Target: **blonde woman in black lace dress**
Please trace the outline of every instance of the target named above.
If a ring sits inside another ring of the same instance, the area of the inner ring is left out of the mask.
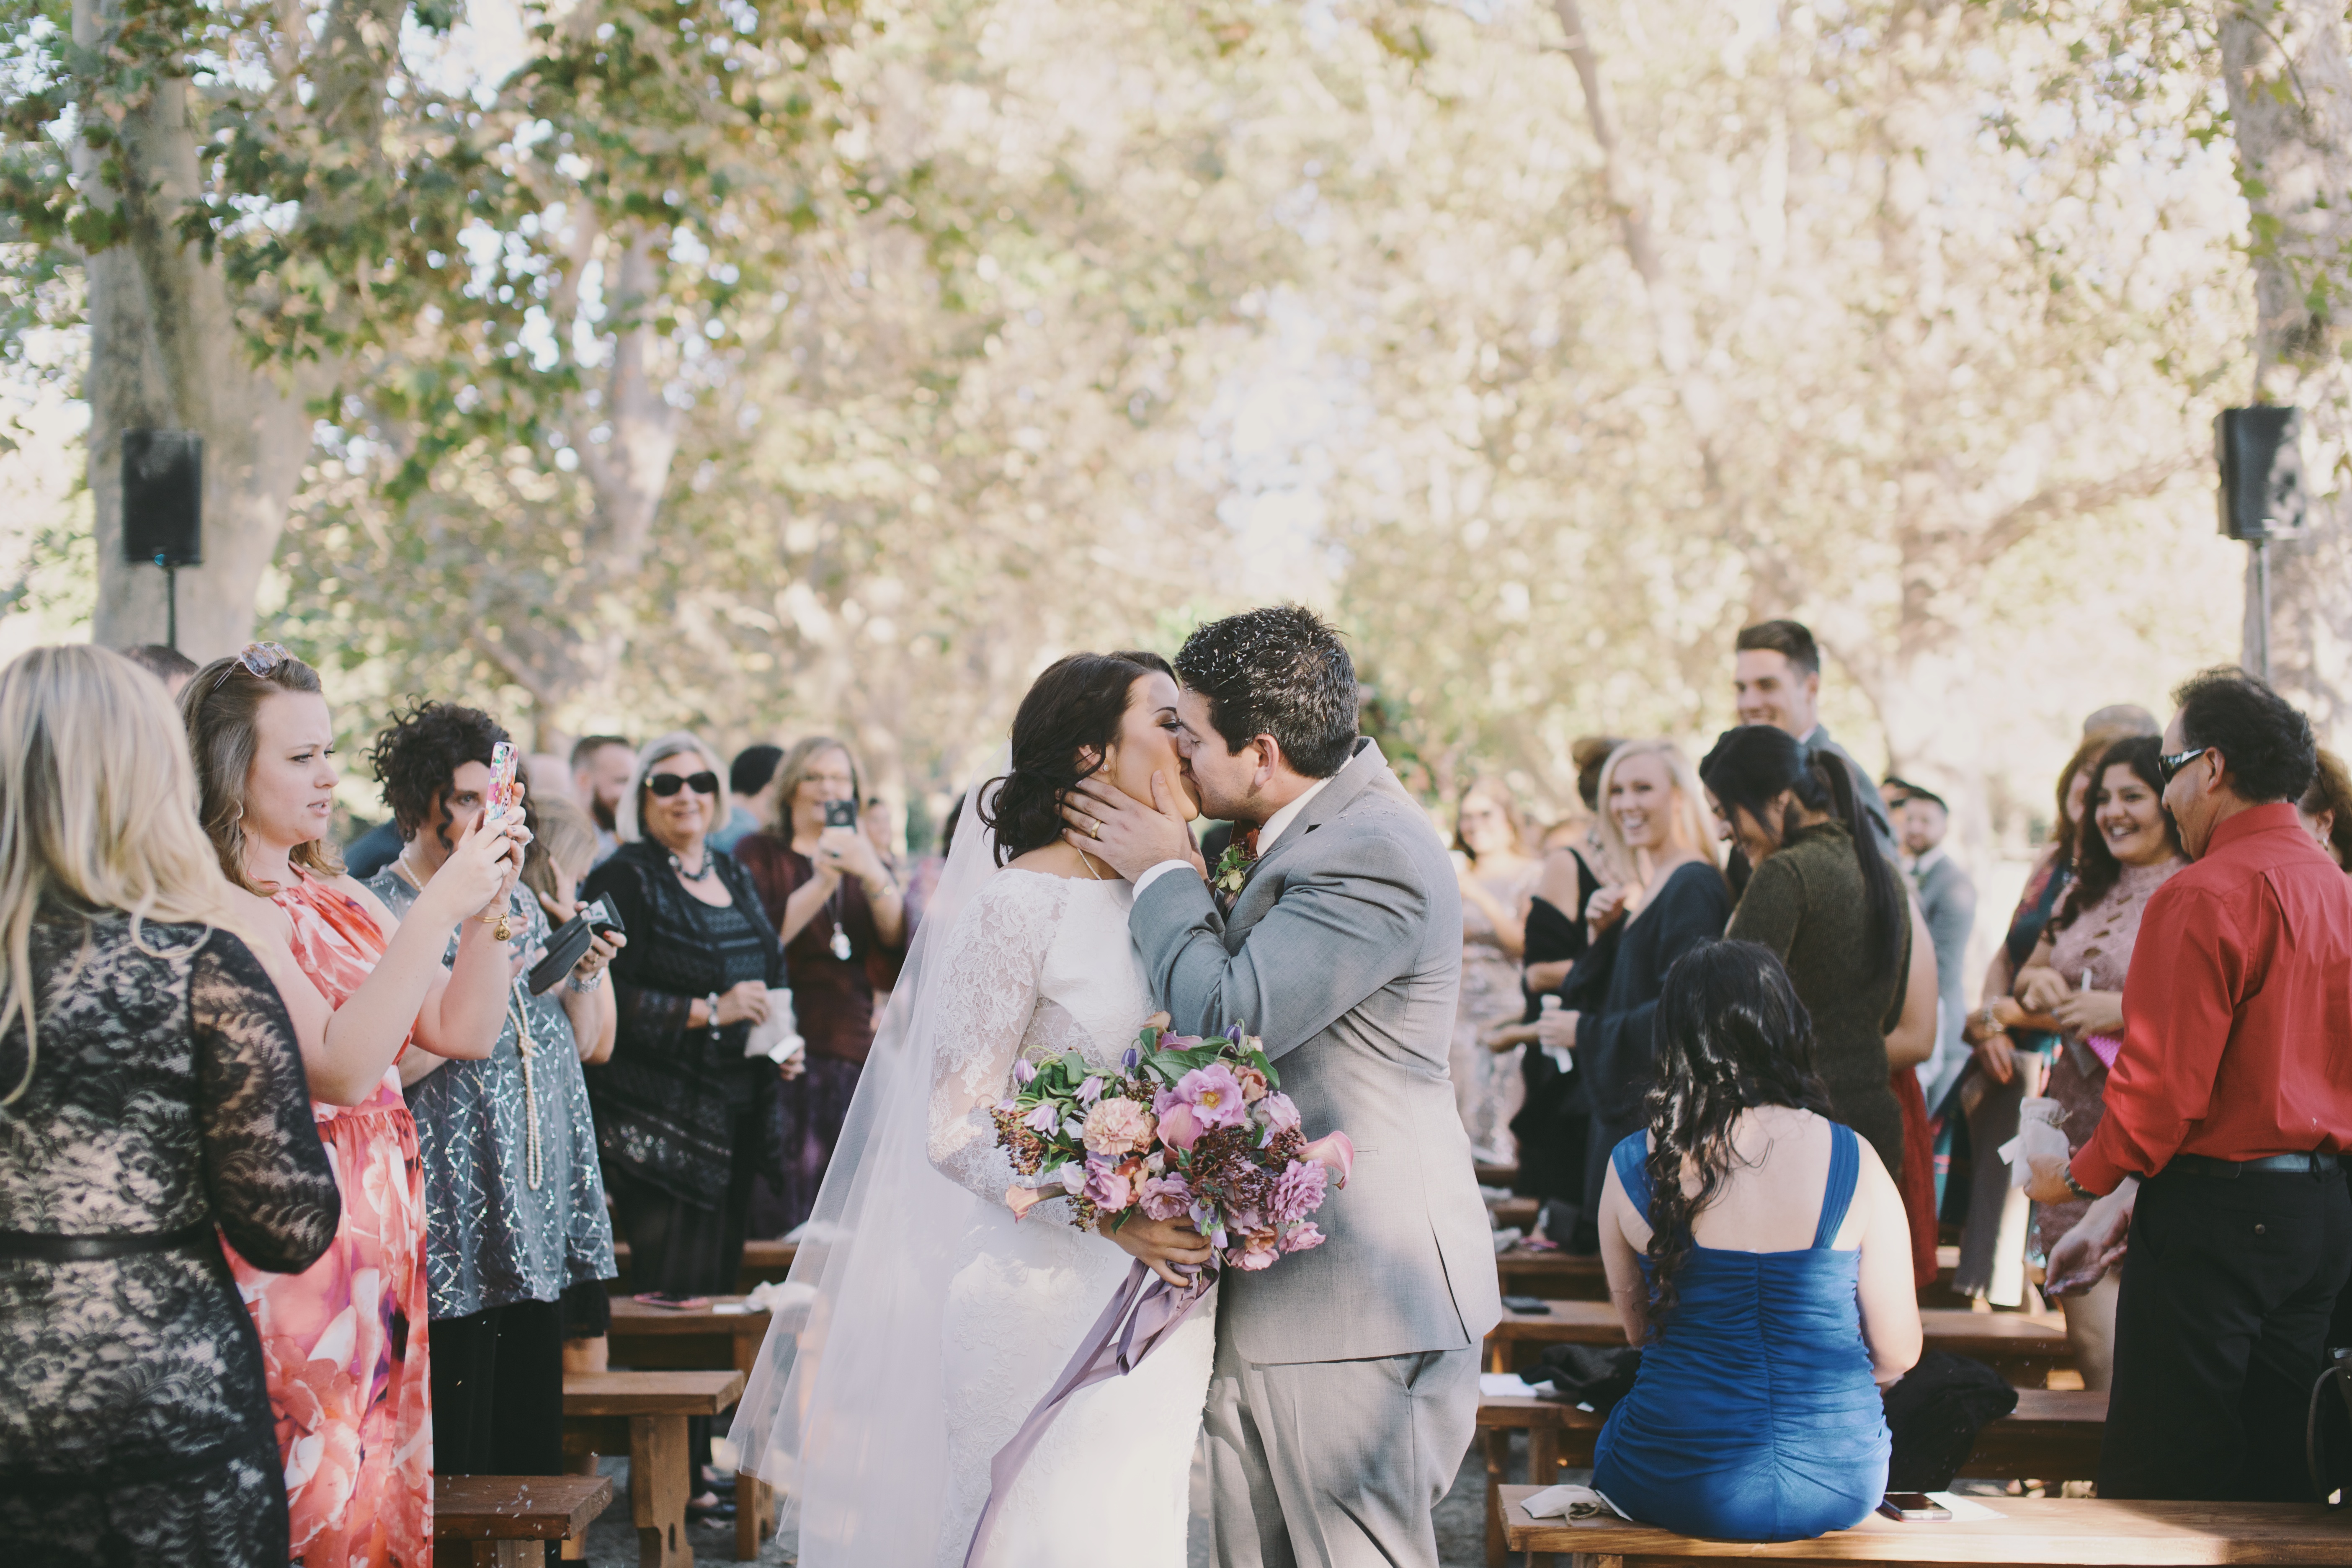
[[[289,1554],[287,1500],[259,1342],[222,1255],[220,1237],[261,1268],[299,1271],[333,1240],[341,1200],[316,1129],[293,1028],[271,980],[232,928],[229,888],[194,816],[195,791],[186,744],[160,685],[115,654],[77,646],[32,650],[0,671],[0,1536],[16,1568],[57,1564],[276,1565]]]

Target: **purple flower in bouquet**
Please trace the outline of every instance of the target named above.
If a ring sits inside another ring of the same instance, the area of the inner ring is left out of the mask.
[[[1036,1078],[1038,1070],[1035,1065],[1024,1059],[1016,1060],[1013,1071],[1016,1085],[1025,1088]]]
[[[1126,1209],[1134,1201],[1130,1181],[1109,1162],[1097,1155],[1089,1154],[1086,1161],[1086,1179],[1082,1194],[1100,1209],[1113,1213]]]
[[[1081,1142],[1093,1153],[1113,1158],[1149,1148],[1154,1138],[1157,1125],[1152,1112],[1139,1101],[1120,1097],[1097,1099],[1083,1121]]]
[[[1147,1176],[1141,1184],[1138,1198],[1141,1209],[1148,1218],[1163,1221],[1183,1217],[1191,1212],[1193,1198],[1181,1173]]]
[[[1023,1125],[1042,1136],[1051,1136],[1057,1128],[1057,1110],[1051,1101],[1041,1101],[1023,1120]]]
[[[1287,1096],[1278,1092],[1272,1092],[1257,1101],[1255,1115],[1266,1132],[1265,1143],[1270,1143],[1274,1137],[1283,1132],[1297,1130],[1301,1124],[1301,1117],[1294,1102]]]
[[[1076,1089],[1076,1097],[1080,1103],[1091,1106],[1098,1100],[1104,1090],[1104,1080],[1099,1074],[1088,1076]]]
[[[1154,1108],[1158,1122],[1158,1133],[1161,1142],[1173,1148],[1189,1152],[1193,1149],[1204,1130],[1197,1120],[1192,1107],[1176,1098],[1171,1090],[1161,1090],[1155,1097]]]
[[[1300,1221],[1318,1209],[1325,1196],[1328,1177],[1328,1168],[1319,1163],[1293,1161],[1276,1181],[1269,1208],[1277,1226]]]
[[[1160,1091],[1158,1100],[1172,1100],[1192,1107],[1196,1122],[1203,1131],[1241,1125],[1248,1115],[1242,1084],[1229,1067],[1219,1062],[1187,1072],[1171,1090]],[[1157,1102],[1154,1107],[1164,1116],[1165,1110]]]
[[[1279,1250],[1286,1254],[1306,1250],[1322,1245],[1327,1238],[1313,1223],[1308,1222],[1297,1225],[1285,1234],[1280,1243]]]

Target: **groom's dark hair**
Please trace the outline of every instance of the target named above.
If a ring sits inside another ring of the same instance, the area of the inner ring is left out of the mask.
[[[1209,701],[1210,721],[1230,751],[1238,751],[1260,733],[1273,736],[1289,767],[1310,778],[1330,778],[1349,761],[1357,736],[1360,695],[1352,662],[1336,630],[1302,605],[1291,605],[1256,609],[1204,625],[1191,634],[1174,661],[1178,679]]]

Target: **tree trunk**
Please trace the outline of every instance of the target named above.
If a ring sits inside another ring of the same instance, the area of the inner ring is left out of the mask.
[[[201,564],[177,573],[178,644],[199,661],[234,651],[252,636],[259,581],[270,562],[311,444],[302,390],[254,365],[238,330],[221,268],[179,240],[177,224],[200,181],[185,82],[163,77],[114,127],[126,189],[99,193],[128,220],[129,238],[86,262],[92,348],[85,392],[92,414],[87,446],[100,583],[92,640],[117,647],[166,640],[166,576],[158,567],[123,560],[120,438],[128,427],[194,429],[205,439]],[[76,38],[91,45],[115,18],[117,0],[75,0]],[[76,147],[76,165],[88,188],[98,191],[98,155],[85,144]]]
[[[2311,0],[2245,0],[2224,13],[2221,30],[2224,81],[2235,131],[2241,176],[2253,216],[2257,311],[2254,398],[2304,407],[2319,458],[2307,480],[2319,487],[2341,479],[2352,440],[2352,384],[2343,362],[2347,289],[2352,289],[2352,74],[2340,8]],[[2304,708],[2321,734],[2342,743],[2352,729],[2352,485],[2312,503],[2309,539],[2269,546],[2273,578],[2271,665],[2274,684]],[[2255,594],[2249,563],[2245,658],[2253,662],[2257,639]]]

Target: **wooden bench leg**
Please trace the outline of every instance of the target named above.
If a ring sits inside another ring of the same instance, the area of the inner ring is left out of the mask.
[[[640,1539],[640,1568],[691,1568],[693,1553],[687,1525],[688,1481],[688,1417],[681,1415],[630,1416],[631,1513]]]
[[[750,1472],[739,1471],[736,1479],[737,1531],[735,1558],[739,1563],[757,1559],[763,1541],[776,1533],[776,1515],[773,1488]]]
[[[1507,1428],[1490,1427],[1482,1432],[1486,1483],[1486,1568],[1503,1568],[1507,1552],[1500,1493],[1505,1481],[1510,1434]]]

